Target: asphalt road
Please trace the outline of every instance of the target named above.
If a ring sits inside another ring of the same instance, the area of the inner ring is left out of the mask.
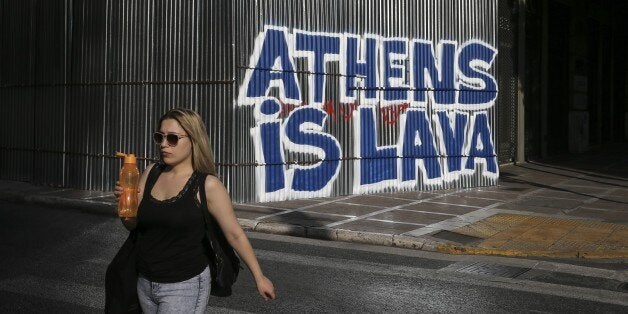
[[[234,288],[234,296],[227,298],[211,298],[208,312],[432,312],[457,313],[465,312],[488,313],[519,312],[628,312],[627,264],[613,262],[597,263],[578,261],[546,261],[477,256],[454,256],[410,250],[251,233],[250,238],[266,274],[275,284],[279,299],[265,303],[258,295],[248,269],[242,272]],[[85,213],[75,210],[57,209],[31,205],[0,202],[0,313],[102,312],[104,307],[104,276],[107,265],[128,234],[116,218]]]

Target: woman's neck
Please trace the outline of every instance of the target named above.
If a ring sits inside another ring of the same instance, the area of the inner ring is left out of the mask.
[[[195,171],[190,163],[179,163],[179,164],[172,166],[168,166],[169,169],[167,171],[171,173],[172,175],[177,176],[183,175],[184,176],[188,176]]]

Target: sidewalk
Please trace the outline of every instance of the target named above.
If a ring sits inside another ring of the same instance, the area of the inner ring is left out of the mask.
[[[455,254],[469,254],[555,257],[559,258],[628,259],[628,156],[625,145],[600,153],[589,153],[568,159],[562,158],[500,167],[500,186],[453,190],[358,195],[267,203],[233,204],[242,228],[253,231],[323,239],[402,247]],[[0,199],[74,208],[105,215],[115,215],[115,200],[111,193],[42,187],[20,182],[0,180]]]

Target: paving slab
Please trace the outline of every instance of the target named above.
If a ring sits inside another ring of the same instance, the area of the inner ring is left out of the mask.
[[[405,205],[398,208],[426,212],[430,212],[442,214],[449,216],[455,216],[464,214],[472,212],[478,209],[477,207],[471,207],[464,205],[450,204],[427,202],[421,202],[423,203]]]
[[[272,202],[264,203],[266,206],[278,208],[291,209],[296,209],[314,205],[318,204],[322,201],[314,199],[313,199],[306,199],[302,200],[293,200],[277,202]]]
[[[403,222],[416,224],[427,225],[442,221],[447,219],[452,216],[441,215],[434,213],[422,212],[410,210],[400,209],[392,210],[371,217],[370,219],[386,220],[398,222]]]
[[[498,208],[501,209],[514,211],[534,213],[540,214],[544,214],[557,215],[564,214],[564,210],[560,208],[555,208],[536,206],[532,204],[528,205],[523,205],[518,203],[514,203],[504,203],[500,204]]]
[[[279,213],[285,211],[285,210],[253,205],[245,204],[234,204],[234,208],[237,218],[250,219],[254,220],[266,216]]]
[[[628,223],[628,212],[624,211],[601,210],[597,209],[591,209],[584,207],[583,208],[579,208],[572,211],[569,214],[573,216],[583,217],[590,218],[596,220],[619,223]]]
[[[475,198],[491,200],[498,201],[510,201],[518,197],[520,195],[517,193],[512,191],[502,190],[495,189],[495,190],[482,189],[480,190],[472,190],[466,191],[460,194],[466,197],[471,198]]]
[[[582,205],[583,201],[564,199],[560,199],[543,197],[531,196],[527,196],[517,200],[513,202],[513,204],[526,206],[533,207],[537,207],[552,208],[564,210],[575,208]]]
[[[604,199],[599,199],[591,202],[587,202],[585,205],[581,206],[583,207],[612,210],[623,211],[628,210],[628,202],[623,202],[615,201]]]
[[[417,224],[411,224],[400,222],[397,223],[393,222],[388,222],[369,220],[360,220],[341,224],[335,228],[353,231],[368,232],[378,233],[384,237],[395,235],[399,235],[404,233],[418,228]]]
[[[332,223],[347,219],[344,217],[336,215],[314,213],[298,211],[291,212],[277,215],[260,220],[260,222],[267,223],[278,223],[301,226],[308,227],[322,227]]]
[[[444,191],[419,191],[403,192],[399,192],[392,194],[388,194],[389,198],[391,196],[398,199],[403,199],[412,201],[426,199],[441,195],[448,192],[447,190],[442,190]]]
[[[311,212],[339,214],[342,215],[353,216],[355,217],[365,215],[374,212],[383,208],[384,207],[368,207],[361,205],[342,202],[338,202],[330,203],[319,205],[313,206],[307,209]]]
[[[394,198],[394,195],[383,196],[373,195],[363,195],[352,198],[350,202],[353,204],[374,206],[389,207],[393,207],[407,204],[413,200],[411,200],[398,198]]]
[[[472,206],[479,208],[485,207],[496,203],[498,201],[488,199],[467,197],[460,195],[448,195],[435,200],[429,201],[434,203],[449,204],[461,205]]]

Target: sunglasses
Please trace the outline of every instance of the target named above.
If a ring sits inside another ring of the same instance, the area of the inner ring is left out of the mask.
[[[173,147],[177,145],[180,138],[188,137],[188,135],[180,135],[177,133],[167,133],[167,134],[160,132],[155,132],[153,135],[153,139],[155,143],[159,145],[163,142],[163,141],[165,137],[168,146]]]

